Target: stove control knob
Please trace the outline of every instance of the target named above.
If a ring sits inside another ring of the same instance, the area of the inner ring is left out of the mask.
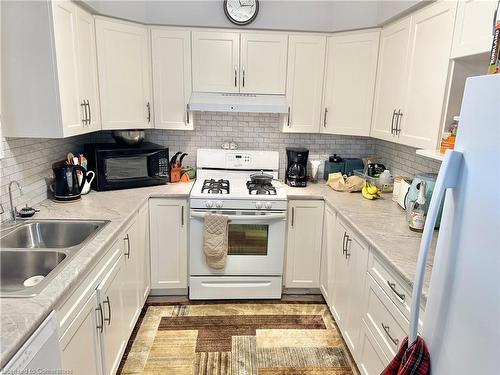
[[[272,203],[270,202],[266,202],[265,204],[265,208],[269,210],[270,209],[272,208]]]
[[[257,202],[259,201],[255,202],[255,205],[256,209],[262,209],[263,205],[262,202]]]
[[[206,207],[209,208],[213,208],[214,206],[214,202],[212,201],[206,201]]]
[[[223,206],[223,202],[221,201],[217,201],[215,204],[217,208],[222,208]]]

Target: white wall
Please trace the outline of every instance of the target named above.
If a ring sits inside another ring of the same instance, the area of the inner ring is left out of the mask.
[[[327,32],[363,28],[376,26],[419,2],[421,0],[402,0],[398,1],[372,0],[260,0],[260,10],[257,19],[247,28],[313,31],[323,31]],[[145,1],[115,0],[84,0],[92,9],[101,14],[151,24],[186,26],[219,27],[235,27],[225,17],[222,7],[222,0],[166,0],[162,1],[152,0]]]

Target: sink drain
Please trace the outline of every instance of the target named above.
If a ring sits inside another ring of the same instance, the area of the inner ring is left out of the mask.
[[[33,276],[28,278],[29,279],[24,280],[23,285],[26,287],[31,287],[36,285],[41,282],[44,278],[44,276],[42,275],[37,275]]]

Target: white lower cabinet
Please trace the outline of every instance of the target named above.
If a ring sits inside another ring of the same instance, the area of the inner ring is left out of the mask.
[[[331,303],[331,295],[332,283],[331,281],[334,275],[333,264],[333,235],[336,217],[334,211],[326,204],[325,204],[323,228],[322,238],[323,236],[321,257],[320,278],[320,289],[323,296],[329,306]]]
[[[150,288],[150,263],[149,240],[149,205],[147,200],[139,210],[137,218],[137,247],[140,252],[140,257],[138,266],[139,268],[139,286],[140,306],[143,306],[149,294]]]
[[[356,354],[359,335],[362,311],[364,283],[364,278],[366,273],[368,256],[368,248],[353,231],[349,226],[340,219],[337,219],[335,225],[332,248],[333,252],[333,267],[332,288],[331,309],[334,316],[346,342],[354,357],[356,358]]]
[[[150,246],[151,268],[151,289],[154,290],[168,292],[178,292],[187,287],[188,280],[187,263],[187,204],[186,200],[165,198],[153,198],[149,200],[150,216]]]
[[[135,216],[127,227],[122,237],[123,243],[122,247],[123,251],[125,273],[127,276],[123,281],[123,297],[127,302],[124,306],[124,320],[128,330],[132,330],[139,315],[142,307],[142,299],[141,294],[142,285],[140,275],[142,264],[143,249],[139,248],[138,242],[137,220]]]
[[[97,298],[97,292],[95,289],[81,309],[71,322],[66,330],[61,336],[59,341],[61,350],[62,368],[76,375],[102,374],[101,347],[99,333],[103,329],[102,310]]]
[[[319,200],[291,200],[288,206],[288,227],[286,257],[285,286],[291,288],[319,288],[320,261],[321,255],[321,244],[323,221],[324,202]]]
[[[359,340],[359,346],[357,364],[358,368],[362,374],[366,375],[379,374],[381,373],[389,362],[389,360],[382,351],[375,338],[363,320],[361,323],[361,328]]]

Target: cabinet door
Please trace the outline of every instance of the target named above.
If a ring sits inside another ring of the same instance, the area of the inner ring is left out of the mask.
[[[101,353],[101,347],[99,337],[99,332],[103,326],[102,306],[98,304],[97,293],[95,290],[94,292],[75,317],[66,330],[61,336],[59,342],[61,350],[62,368],[76,375],[98,374],[102,374]]]
[[[405,89],[407,80],[406,74],[406,68],[409,43],[410,27],[411,18],[407,17],[386,27],[381,31],[380,38],[380,44],[377,75],[376,82],[374,108],[370,135],[373,137],[388,140],[394,140],[394,130],[395,112],[402,109],[404,102]]]
[[[287,34],[255,33],[241,33],[240,92],[263,94],[285,94],[286,82],[287,56],[288,38]]]
[[[322,124],[320,131],[324,133],[364,136],[369,136],[373,104],[378,53],[379,35],[378,31],[361,33],[352,33],[329,37],[328,42],[327,63],[324,93],[323,116]]]
[[[192,62],[193,84],[193,91],[204,92],[239,92],[239,34],[230,32],[216,32],[194,31],[192,34]]]
[[[408,86],[403,113],[399,120],[398,129],[398,142],[410,146],[427,149],[436,149],[441,127],[441,121],[447,77],[456,6],[456,2],[444,1],[435,3],[412,15],[412,24],[410,42],[411,47],[406,81]]]
[[[289,40],[288,65],[287,78],[287,99],[290,107],[289,114],[285,120],[283,128],[284,132],[314,133],[319,132],[321,113],[323,83],[325,59],[326,37],[320,36],[290,35]]]
[[[350,300],[350,277],[349,262],[345,254],[345,242],[348,231],[338,218],[335,223],[335,227],[332,238],[332,251],[333,270],[331,296],[331,304],[330,309],[342,333],[346,325],[349,312]]]
[[[54,33],[57,67],[57,72],[59,88],[59,96],[61,116],[64,136],[70,136],[80,134],[84,132],[83,120],[84,116],[83,109],[79,95],[79,73],[77,45],[77,28],[76,15],[78,7],[73,2],[65,1],[53,2],[53,13]]]
[[[494,21],[495,10],[497,6],[497,0],[463,0],[458,2],[458,6],[453,39],[451,57],[454,58],[488,52],[491,50],[493,37],[492,32]]]
[[[139,272],[140,297],[141,307],[143,306],[149,294],[150,288],[150,280],[149,237],[149,206],[147,201],[139,210],[138,215],[137,232],[137,248],[140,255]]]
[[[364,320],[361,325],[360,341],[359,346],[359,354],[356,362],[362,375],[376,375],[380,374],[388,364],[389,361],[378,344],[374,336],[368,328]]]
[[[124,301],[123,312],[126,330],[130,335],[142,308],[142,291],[140,275],[142,266],[142,250],[138,245],[137,219],[135,217],[125,231],[123,237],[124,271],[127,276],[123,284],[123,293]]]
[[[190,31],[184,30],[160,29],[151,30],[152,46],[153,84],[155,115],[155,128],[168,129],[193,130],[193,120],[191,114],[188,113],[188,105],[191,93],[191,40]]]
[[[99,65],[99,81],[102,129],[123,129],[146,128],[152,127],[151,87],[149,39],[148,29],[140,25],[110,19],[97,18],[95,22],[96,26],[97,54]]]
[[[367,270],[368,254],[368,247],[354,234],[350,228],[347,228],[346,249],[346,257],[348,262],[349,272],[349,306],[343,331],[343,336],[348,347],[356,360],[358,351],[358,345],[360,332],[363,313],[363,295],[365,284],[365,279]]]
[[[101,344],[103,348],[103,362],[104,374],[111,375],[116,373],[126,346],[128,338],[127,326],[123,319],[124,304],[122,291],[123,287],[122,284],[126,282],[128,275],[126,274],[123,256],[121,256],[105,277],[97,289],[99,303],[102,307],[104,326],[102,336]]]
[[[175,289],[187,287],[187,242],[186,201],[173,199],[161,199],[150,199],[150,241],[151,263],[151,289]]]
[[[88,101],[87,110],[87,118],[91,122],[84,125],[86,132],[101,130],[99,96],[98,85],[97,64],[94,19],[91,14],[77,7],[76,17],[76,21],[78,53],[79,77],[79,97],[81,101]]]
[[[314,288],[319,288],[319,282],[323,217],[324,201],[301,200],[289,202],[288,213],[289,211],[286,257],[286,267],[285,286],[291,288],[295,287]]]
[[[333,233],[335,229],[335,219],[336,219],[334,211],[327,205],[325,205],[323,225],[323,234],[320,277],[320,289],[327,304],[329,307],[331,304],[331,280],[334,276],[333,261]]]

